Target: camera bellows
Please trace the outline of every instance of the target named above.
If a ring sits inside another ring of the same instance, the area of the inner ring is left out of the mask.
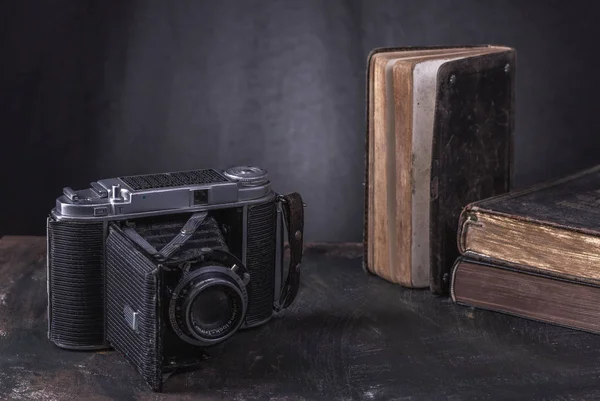
[[[103,254],[103,223],[60,222],[49,218],[48,223],[49,293],[50,310],[49,339],[62,348],[78,349],[101,348],[106,346],[104,335],[104,277]]]
[[[203,248],[217,249],[228,251],[228,247],[218,224],[213,217],[210,216],[205,218],[195,230],[191,236],[185,240],[169,258],[172,260],[181,260],[199,255]],[[171,245],[171,240],[179,235],[184,227],[189,217],[187,214],[175,217],[171,216],[167,219],[162,217],[136,220],[135,230],[147,243],[160,252],[164,251],[166,247]]]

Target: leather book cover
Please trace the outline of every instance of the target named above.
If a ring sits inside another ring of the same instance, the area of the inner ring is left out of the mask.
[[[459,223],[458,248],[461,253],[502,261],[507,264],[513,264],[546,274],[574,279],[590,283],[600,283],[600,190],[600,165],[547,183],[541,184],[522,190],[474,202],[466,206],[461,214]]]
[[[512,136],[514,116],[515,51],[505,47],[483,45],[475,46],[409,47],[376,49],[369,55],[367,72],[366,109],[367,122],[365,172],[365,209],[363,237],[364,247],[363,269],[404,286],[417,288],[428,287],[436,294],[448,292],[450,268],[458,255],[456,248],[456,228],[461,210],[467,203],[509,191],[512,171]],[[393,83],[377,84],[387,72],[394,79]]]
[[[505,265],[500,262],[487,259],[475,259],[468,257],[458,257],[452,271],[450,292],[453,303],[511,315],[593,333],[600,333],[600,286],[525,270],[518,267]]]
[[[459,254],[456,245],[458,220],[463,207],[470,202],[509,192],[513,173],[513,144],[515,88],[515,51],[480,56],[473,60],[466,59],[449,62],[442,66],[438,74],[439,96],[437,102],[433,143],[431,213],[431,251],[432,259],[431,288],[434,293],[443,294],[448,290],[450,268]]]

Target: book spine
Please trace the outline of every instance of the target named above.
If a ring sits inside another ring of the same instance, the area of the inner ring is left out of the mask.
[[[461,264],[463,260],[463,257],[459,257],[455,262],[452,267],[451,272],[451,276],[449,286],[450,297],[452,301],[456,303],[457,302],[455,294],[455,288],[456,272]]]
[[[468,228],[467,223],[471,221],[470,218],[470,212],[471,208],[468,204],[461,212],[459,218],[459,222],[457,232],[457,246],[460,254],[463,255],[466,251],[466,236]]]
[[[373,153],[370,150],[371,143],[370,138],[370,129],[371,131],[369,115],[371,107],[371,95],[370,90],[371,84],[370,79],[372,66],[371,65],[371,60],[374,54],[378,53],[378,49],[375,49],[369,53],[367,60],[367,64],[365,84],[365,110],[366,132],[365,136],[364,183],[363,181],[364,191],[363,226],[363,256],[362,267],[365,272],[369,274],[373,274],[370,270],[370,264],[369,259],[371,256],[369,252],[369,241],[371,241],[369,230],[369,203],[370,196],[369,185],[373,185],[369,179],[370,170],[369,169],[369,160]]]

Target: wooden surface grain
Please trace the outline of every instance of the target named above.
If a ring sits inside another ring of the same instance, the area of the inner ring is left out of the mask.
[[[329,245],[309,246],[306,252],[301,289],[296,303],[287,311],[264,326],[238,333],[227,342],[209,350],[210,357],[201,369],[168,378],[163,395],[152,393],[131,366],[115,351],[93,352],[70,352],[55,347],[46,339],[45,239],[32,237],[3,237],[0,241],[0,399],[29,400],[316,400],[435,400],[508,399],[583,400],[600,398],[600,336],[493,313],[454,305],[446,298],[437,297],[424,290],[405,289],[363,272],[361,268],[362,249],[357,245]]]

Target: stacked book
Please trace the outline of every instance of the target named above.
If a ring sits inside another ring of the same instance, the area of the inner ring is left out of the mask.
[[[450,289],[453,302],[600,334],[600,165],[590,169],[554,182],[522,191],[505,194],[472,203],[465,207],[460,218],[458,232],[458,246],[461,254],[452,270]]]

